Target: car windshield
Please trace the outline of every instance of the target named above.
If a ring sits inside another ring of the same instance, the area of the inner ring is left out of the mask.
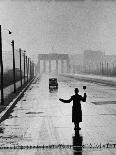
[[[53,79],[49,79],[49,82],[55,82],[56,84],[57,80],[58,79],[54,79],[53,77]]]

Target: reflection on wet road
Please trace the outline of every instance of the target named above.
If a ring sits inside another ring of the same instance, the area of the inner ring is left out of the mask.
[[[25,93],[24,97],[19,101],[15,107],[8,116],[6,120],[0,124],[0,146],[32,146],[43,145],[60,144],[73,145],[71,144],[77,145],[95,143],[101,143],[105,144],[109,142],[110,143],[116,143],[116,133],[115,135],[116,127],[116,105],[112,102],[116,101],[116,97],[115,95],[116,89],[111,87],[89,83],[84,82],[62,77],[58,77],[58,82],[59,84],[58,89],[53,89],[49,90],[49,75],[43,75],[40,79],[38,78],[29,88]],[[82,104],[83,117],[83,121],[80,125],[82,130],[78,134],[74,135],[74,127],[71,121],[72,113],[71,115],[72,104],[64,104],[59,101],[59,97],[67,99],[74,93],[74,88],[77,87],[80,89],[80,94],[84,94],[83,93],[82,85],[87,85],[87,91],[88,97],[87,102]],[[6,150],[0,150],[0,155],[5,154],[5,155],[10,154],[25,154],[32,155],[38,154],[72,154],[76,155],[77,153],[81,155],[85,155],[85,149],[81,150],[73,148],[75,149],[65,149],[41,150],[13,150],[10,151]],[[101,152],[107,155],[111,153],[111,150],[102,150]],[[97,150],[93,152],[97,154]],[[89,155],[90,151],[87,154]],[[101,103],[103,104],[96,104]],[[92,149],[91,152],[92,155]]]

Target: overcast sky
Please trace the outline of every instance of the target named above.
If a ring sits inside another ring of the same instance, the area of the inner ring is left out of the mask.
[[[0,24],[2,25],[2,29],[9,29],[14,32],[10,37],[6,31],[2,31],[3,43],[3,49],[8,49],[11,47],[10,42],[11,38],[15,40],[15,48],[21,48],[27,51],[27,54],[31,56],[35,55],[35,57],[40,53],[53,53],[51,52],[60,53],[81,53],[85,50],[99,50],[104,51],[108,54],[116,54],[116,2],[108,0],[89,0],[81,1],[77,0],[73,1],[63,2],[60,0],[60,2],[55,2],[55,0],[43,1],[45,2],[34,0],[24,0],[26,1],[20,0],[21,1],[15,0],[3,0],[5,1],[0,0]]]

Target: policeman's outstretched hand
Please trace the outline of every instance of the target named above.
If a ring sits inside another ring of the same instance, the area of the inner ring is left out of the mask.
[[[63,101],[61,100],[63,99],[59,98],[60,101]]]

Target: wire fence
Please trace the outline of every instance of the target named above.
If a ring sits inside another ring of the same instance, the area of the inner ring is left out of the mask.
[[[12,92],[16,93],[17,89],[18,89],[30,81],[34,76],[34,71],[35,67],[34,63],[26,54],[26,52],[20,49],[14,49],[14,53],[13,51],[2,51],[3,70],[3,75],[2,77],[0,73],[0,78],[3,78],[3,83],[0,82],[0,90],[4,92],[1,97],[1,94],[0,97],[0,102],[1,102],[5,99],[4,98],[8,96],[8,94],[12,93]],[[0,71],[1,73],[1,69]],[[2,97],[2,101],[1,100]],[[4,90],[1,90],[2,89]]]

